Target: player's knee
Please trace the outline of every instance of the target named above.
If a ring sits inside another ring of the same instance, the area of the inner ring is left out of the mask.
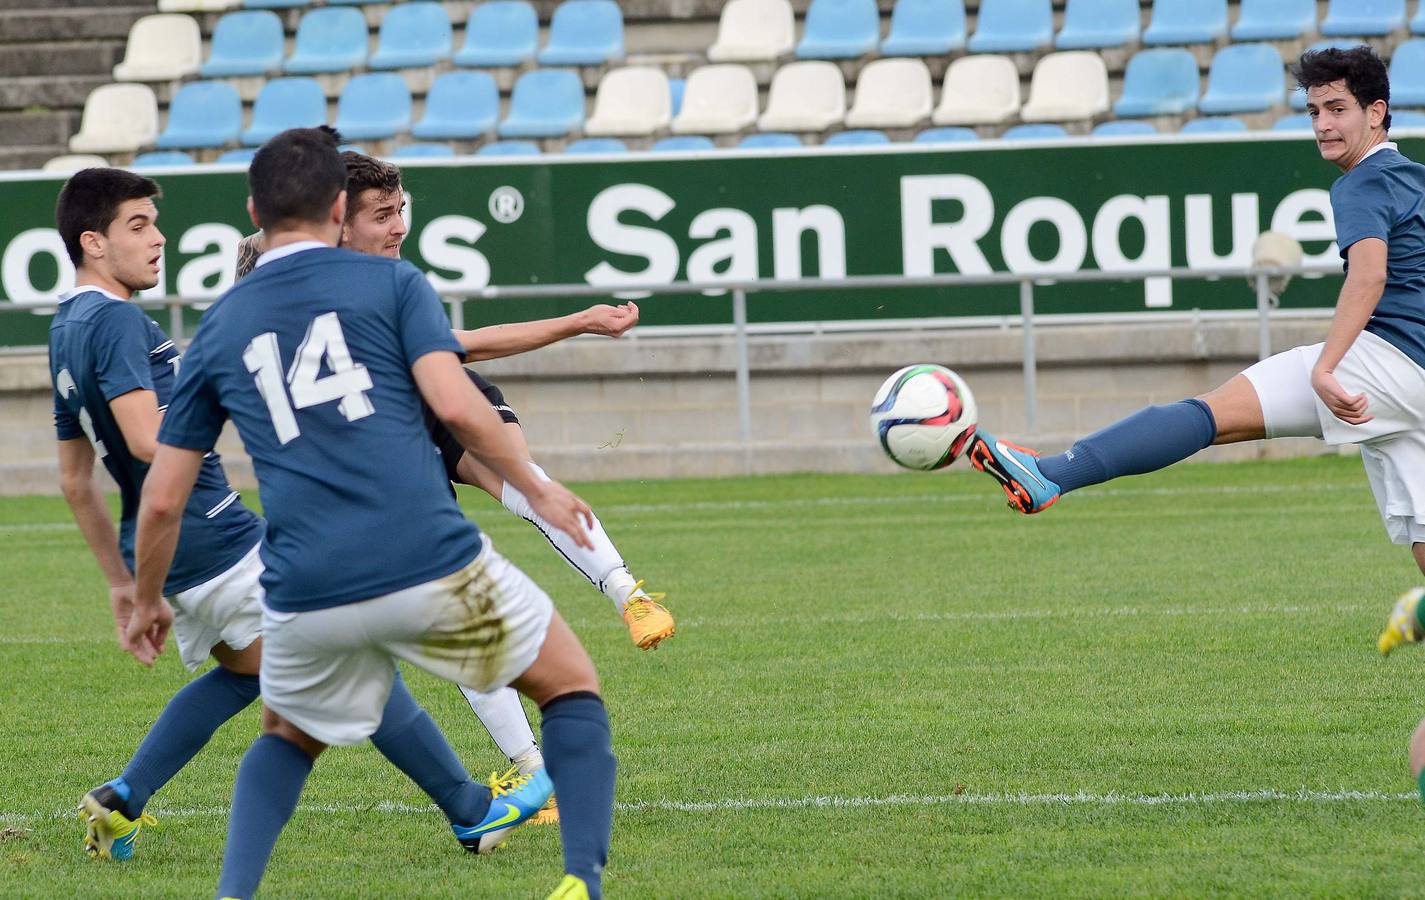
[[[326,745],[308,735],[265,705],[263,711],[262,729],[264,734],[279,737],[297,746],[311,758],[315,759],[324,750]]]
[[[1411,740],[1409,750],[1409,759],[1412,775],[1418,779],[1425,768],[1425,720],[1421,721]]]

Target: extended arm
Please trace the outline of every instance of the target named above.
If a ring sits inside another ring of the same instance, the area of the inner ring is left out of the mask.
[[[58,441],[61,489],[75,519],[110,587],[110,601],[121,644],[134,597],[134,580],[118,548],[118,540],[105,500],[94,479],[95,454],[92,445],[85,437]]]
[[[162,589],[178,542],[183,510],[201,468],[204,452],[160,444],[145,480],[138,515],[136,549],[136,595],[133,615],[126,633],[125,648],[145,665],[150,665],[162,651],[168,628],[172,621],[172,612],[163,596]]]
[[[1365,238],[1352,245],[1347,251],[1349,266],[1322,352],[1312,371],[1312,385],[1329,410],[1340,419],[1350,424],[1361,424],[1373,418],[1366,413],[1367,399],[1363,393],[1352,397],[1341,387],[1334,374],[1335,369],[1365,327],[1381,298],[1386,282],[1387,244],[1378,238]]]
[[[465,362],[473,362],[511,356],[537,349],[580,334],[596,334],[618,338],[639,322],[639,310],[632,302],[616,306],[599,304],[566,316],[528,322],[494,325],[472,330],[455,330],[454,335],[466,352]]]

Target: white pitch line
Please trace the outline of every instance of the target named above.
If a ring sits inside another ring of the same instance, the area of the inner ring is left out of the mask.
[[[697,813],[745,811],[785,811],[824,809],[856,809],[890,807],[982,806],[1030,807],[1045,806],[1158,807],[1226,804],[1281,803],[1306,804],[1393,803],[1420,799],[1413,791],[1341,790],[1336,791],[1260,789],[1250,790],[1171,794],[1095,793],[1085,791],[1037,794],[1021,793],[861,796],[809,796],[793,798],[737,798],[707,801],[652,800],[615,803],[615,810],[622,813],[659,812]],[[385,801],[373,804],[300,804],[297,811],[308,814],[350,814],[372,812],[391,814],[432,814],[435,806]],[[157,818],[227,818],[230,808],[225,806],[187,808],[151,808]],[[0,824],[25,825],[44,820],[63,820],[77,816],[71,808],[43,813],[0,813]]]

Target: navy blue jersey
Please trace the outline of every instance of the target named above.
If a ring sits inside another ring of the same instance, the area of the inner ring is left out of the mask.
[[[451,495],[439,455],[423,423],[423,405],[410,368],[419,357],[434,351],[461,353],[438,297],[418,270],[409,263],[321,246],[267,259],[206,312],[188,352],[159,438],[164,444],[202,451],[212,446],[226,418],[232,418],[254,463],[268,526],[262,553],[268,606],[280,612],[297,612],[353,603],[443,577],[469,562],[480,551],[480,532],[463,515]]]
[[[1335,181],[1330,192],[1340,254],[1345,259],[1350,246],[1365,238],[1378,238],[1387,244],[1386,284],[1381,299],[1365,328],[1398,348],[1419,365],[1425,368],[1425,207],[1425,168],[1388,146],[1375,151]]]
[[[63,441],[87,436],[121,491],[120,549],[131,570],[139,495],[149,466],[131,455],[108,402],[133,390],[154,390],[161,411],[169,404],[181,358],[172,340],[139,308],[97,288],[85,286],[63,299],[50,328],[49,353],[57,435]],[[179,544],[163,590],[171,595],[204,582],[234,566],[262,537],[262,521],[242,504],[228,482],[216,452],[207,455],[182,517]]]

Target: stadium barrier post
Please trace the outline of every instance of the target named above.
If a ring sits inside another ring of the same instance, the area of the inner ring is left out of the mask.
[[[751,433],[750,382],[747,325],[746,292],[742,287],[736,287],[732,291],[735,338],[736,366],[736,386],[739,426],[739,436],[744,452],[744,467],[751,475]]]
[[[1036,382],[1037,364],[1033,326],[1034,310],[1033,282],[1026,279],[1020,282],[1020,301],[1023,339],[1024,344],[1023,359],[1023,375],[1025,395],[1025,434],[1033,435],[1037,433],[1037,387]]]
[[[184,304],[180,298],[175,298],[169,302],[169,327],[168,331],[170,339],[176,343],[181,343],[184,339],[184,327],[183,314]]]
[[[1272,302],[1272,297],[1270,289],[1269,276],[1260,272],[1255,276],[1258,317],[1258,344],[1259,360],[1263,360],[1272,355],[1270,328],[1270,313]]]
[[[449,316],[451,323],[451,327],[456,330],[465,330],[463,310],[464,306],[464,297],[450,297],[445,299],[449,307]]]

